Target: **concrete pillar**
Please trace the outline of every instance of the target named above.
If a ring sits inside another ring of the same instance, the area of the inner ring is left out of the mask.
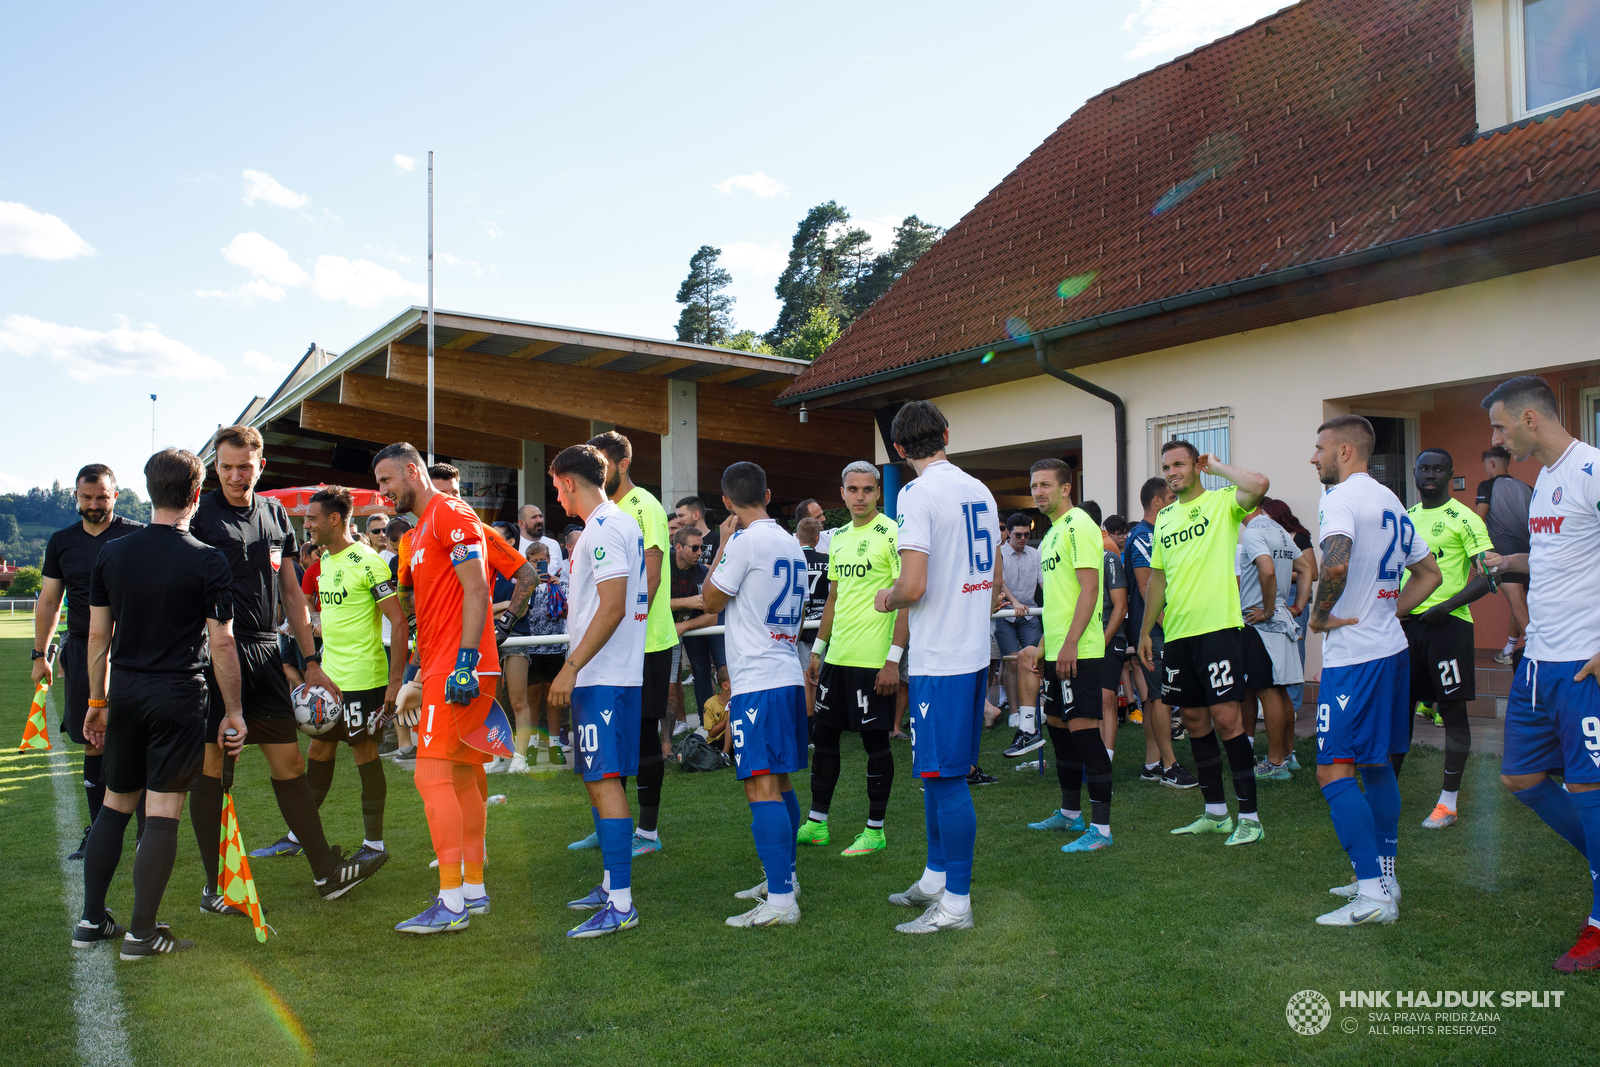
[[[532,504],[539,507],[542,511],[546,509],[545,475],[548,465],[546,457],[546,446],[542,443],[523,440],[522,445],[522,466],[518,478],[518,506]]]
[[[671,513],[677,500],[687,495],[698,495],[698,449],[697,384],[691,381],[668,380],[668,433],[661,436],[661,500],[664,508]]]

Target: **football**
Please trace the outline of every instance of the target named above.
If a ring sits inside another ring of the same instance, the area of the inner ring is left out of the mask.
[[[345,716],[342,703],[322,687],[302,684],[293,690],[292,701],[298,728],[307,735],[318,736],[328,731]]]

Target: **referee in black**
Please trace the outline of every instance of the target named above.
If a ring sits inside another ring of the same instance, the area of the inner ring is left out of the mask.
[[[64,593],[68,610],[68,632],[57,659],[65,681],[65,704],[61,728],[73,742],[83,746],[83,776],[91,826],[99,812],[105,791],[101,748],[88,744],[82,732],[88,697],[89,592],[91,569],[99,552],[106,544],[142,528],[143,524],[113,514],[119,486],[111,468],[99,463],[82,466],[75,479],[74,498],[81,521],[55,532],[47,541],[42,568],[43,580],[35,612],[35,639],[32,655],[32,682],[53,681],[48,649],[57,626]],[[68,859],[82,859],[90,828],[86,827],[77,850]]]
[[[152,506],[152,524],[128,533],[98,553],[91,572],[87,712],[82,732],[104,752],[106,787],[103,806],[85,843],[84,910],[71,939],[75,948],[121,937],[121,959],[134,960],[186,950],[195,943],[175,938],[156,915],[173,868],[183,799],[200,774],[207,739],[225,741],[236,756],[248,731],[240,707],[239,663],[232,633],[232,577],[222,553],[199,542],[184,529],[198,502],[205,469],[195,454],[170,448],[154,455],[144,469]],[[133,867],[134,903],[128,931],[117,925],[105,905],[106,893],[120,861],[127,825],[142,794],[148,815]],[[207,666],[221,691],[226,714],[208,733]]]
[[[319,893],[325,898],[339,898],[381,866],[381,859],[347,860],[327,842],[299,744],[299,736],[274,625],[279,595],[298,650],[306,662],[305,684],[339,691],[322,670],[314,640],[308,606],[291,561],[299,546],[283,505],[253,492],[265,466],[263,438],[253,426],[235,425],[218,430],[214,439],[216,472],[222,488],[202,496],[190,528],[196,539],[220,549],[231,570],[234,622],[241,676],[241,700],[249,743],[261,746],[283,820],[303,847]],[[195,788],[190,814],[207,877],[201,909],[215,914],[243,915],[225,902],[217,892],[219,830],[222,806],[223,751],[214,738],[226,706],[215,677],[210,677],[211,702],[203,776]]]

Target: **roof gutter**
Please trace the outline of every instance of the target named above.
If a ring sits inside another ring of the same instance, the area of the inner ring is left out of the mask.
[[[1042,334],[1034,334],[1033,341],[1037,360],[1040,367],[1045,373],[1111,404],[1114,415],[1116,450],[1116,482],[1117,514],[1126,516],[1128,499],[1127,486],[1127,465],[1128,443],[1126,423],[1127,414],[1124,402],[1118,395],[1105,388],[1057,367],[1049,361],[1045,342]]]
[[[1477,238],[1502,233],[1600,207],[1600,191],[1592,191],[1551,203],[1509,212],[1358,251],[1298,265],[1060,325],[1053,328],[968,349],[854,379],[781,397],[774,402],[783,407],[880,384],[983,358],[986,354],[1012,351],[1051,342],[1142,319],[1298,281],[1399,258]]]

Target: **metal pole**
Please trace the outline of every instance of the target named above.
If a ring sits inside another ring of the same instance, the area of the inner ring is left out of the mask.
[[[150,394],[150,398],[152,402],[152,434],[151,455],[154,455],[156,449],[155,445],[156,439],[156,408],[157,394]]]
[[[430,150],[428,156],[428,298],[427,325],[427,459],[430,466],[435,462],[435,368],[434,349],[435,345],[434,278],[434,152]]]

